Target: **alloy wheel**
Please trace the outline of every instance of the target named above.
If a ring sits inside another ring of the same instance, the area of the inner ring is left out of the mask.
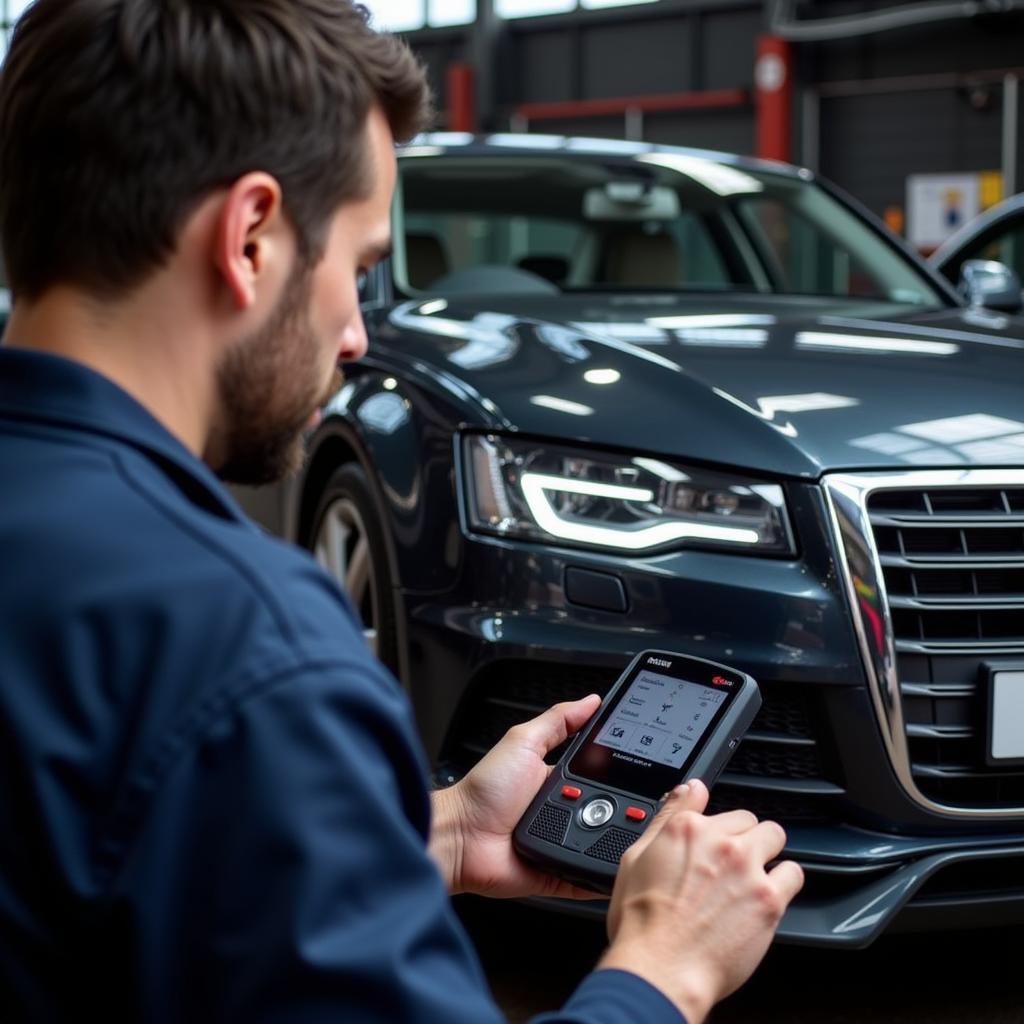
[[[380,620],[379,594],[366,527],[362,516],[351,499],[341,496],[331,502],[324,511],[316,533],[313,548],[315,559],[347,593],[363,624],[363,633],[373,653],[378,656],[378,624]]]

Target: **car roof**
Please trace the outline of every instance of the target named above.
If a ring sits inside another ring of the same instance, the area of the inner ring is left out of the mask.
[[[781,162],[704,149],[623,140],[513,132],[484,134],[453,132],[423,133],[396,150],[399,158],[449,155],[527,157],[559,155],[569,158],[592,159],[627,159],[653,154],[675,155],[708,161],[741,169],[772,173],[804,180],[813,180],[815,175],[807,169]]]

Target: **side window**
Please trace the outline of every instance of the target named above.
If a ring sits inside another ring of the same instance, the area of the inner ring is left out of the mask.
[[[886,298],[888,293],[862,263],[841,243],[787,204],[768,196],[744,199],[738,210],[739,216],[758,248],[767,258],[769,273],[776,279],[778,290],[792,293],[869,298]]]
[[[1014,270],[1024,279],[1024,215],[1008,225],[1003,225],[996,235],[989,236],[988,240],[982,239],[978,245],[969,249],[957,263],[961,263],[963,259],[980,259],[995,260],[1003,263]]]

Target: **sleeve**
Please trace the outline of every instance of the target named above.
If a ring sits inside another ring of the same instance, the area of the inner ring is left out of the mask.
[[[212,718],[154,788],[149,806],[115,880],[111,898],[116,948],[104,948],[109,964],[133,963],[133,969],[111,982],[126,1017],[161,1024],[183,1021],[309,1024],[344,1021],[348,1024],[487,1024],[501,1020],[478,961],[426,846],[429,808],[419,751],[401,692],[375,663],[319,664],[267,681]],[[679,1024],[681,1017],[665,997],[635,975],[606,969],[587,977],[562,1011],[537,1018],[534,1024]],[[126,977],[138,979],[136,990],[128,991]]]
[[[584,979],[561,1011],[532,1018],[530,1024],[635,1024],[638,1020],[648,1024],[686,1024],[686,1020],[676,1007],[660,991],[638,976],[621,970],[606,969],[593,972]]]
[[[134,1018],[151,1021],[362,1022],[486,1024],[500,1019],[474,952],[453,911],[440,874],[426,852],[427,802],[418,750],[410,736],[398,687],[373,665],[319,665],[275,680],[217,718],[176,762],[161,783],[117,877],[112,898],[124,954],[135,962]],[[418,828],[409,809],[423,806]]]

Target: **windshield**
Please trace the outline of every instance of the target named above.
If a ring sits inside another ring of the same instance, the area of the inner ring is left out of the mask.
[[[862,219],[817,184],[791,175],[735,167],[698,155],[656,151],[632,157],[562,155],[437,155],[401,158],[395,217],[395,279],[402,292],[597,291],[747,292],[837,297],[933,307],[949,304],[920,270]]]

